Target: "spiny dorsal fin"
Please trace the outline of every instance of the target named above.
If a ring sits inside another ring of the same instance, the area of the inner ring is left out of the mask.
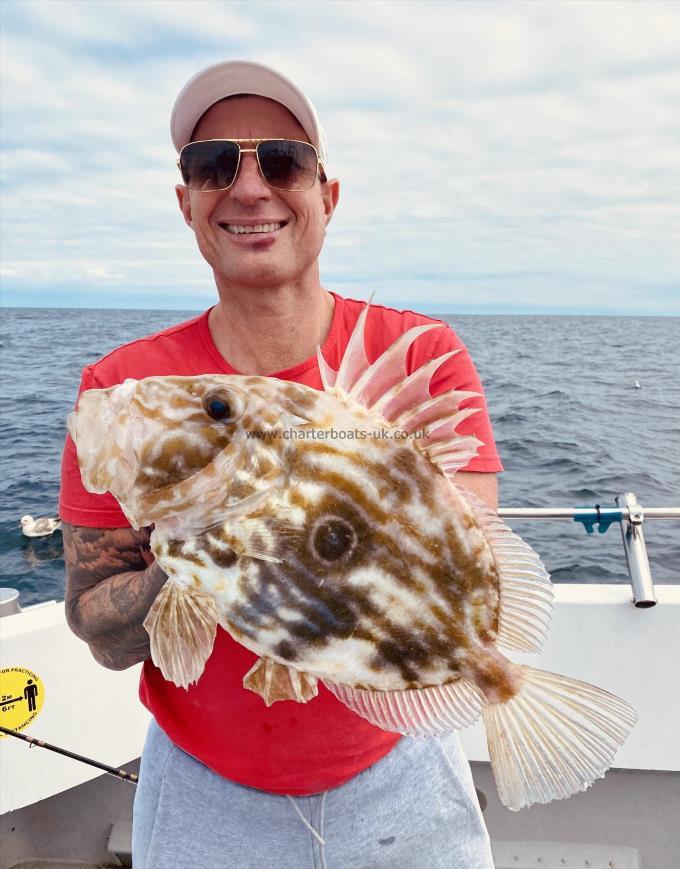
[[[455,473],[466,466],[478,453],[478,448],[484,444],[474,436],[464,436],[455,434],[445,440],[436,442],[433,446],[429,447],[427,441],[417,440],[416,444],[426,453],[428,457],[447,477],[452,478]]]
[[[480,393],[451,389],[433,398],[429,398],[420,404],[405,411],[395,421],[398,426],[405,431],[412,432],[422,429],[426,426],[432,426],[436,423],[451,419],[454,413],[465,413],[470,416],[469,411],[476,412],[480,408],[467,409],[460,411],[460,404],[468,398],[480,397]]]
[[[473,415],[481,410],[480,408],[465,408],[453,414],[450,418],[443,419],[438,419],[422,427],[429,448],[433,450],[435,446],[450,440],[452,438],[460,438],[456,430],[459,424],[464,420]]]
[[[317,354],[322,382],[325,390],[340,390],[350,395],[359,403],[410,434],[424,434],[417,444],[442,471],[449,475],[466,465],[476,454],[481,441],[471,436],[461,436],[456,433],[457,425],[481,408],[460,408],[460,404],[468,398],[479,397],[479,393],[452,389],[432,399],[429,389],[431,379],[437,369],[460,350],[451,351],[425,363],[411,375],[406,375],[406,357],[414,342],[424,333],[446,324],[434,322],[413,327],[401,335],[370,366],[367,360],[364,343],[365,324],[370,305],[370,301],[360,314],[337,373],[328,365],[318,347]]]
[[[435,328],[440,328],[443,324],[435,323],[413,327],[396,339],[390,347],[371,365],[366,369],[353,386],[350,392],[363,406],[369,407],[395,385],[404,381],[407,377],[405,364],[407,354],[415,340],[421,335]]]
[[[471,507],[493,553],[500,579],[500,596],[499,623],[497,643],[507,648],[527,652],[540,651],[548,631],[552,610],[553,591],[549,576],[538,554],[503,522],[498,515],[472,493],[460,486],[456,486],[457,492]]]
[[[368,407],[383,396],[386,392],[406,379],[405,358],[413,342],[421,334],[434,328],[441,328],[444,323],[432,323],[414,327],[398,337],[388,349],[371,365],[368,361],[365,350],[365,326],[373,294],[361,312],[350,337],[337,372],[329,366],[322,354],[321,348],[317,346],[317,357],[323,386],[327,392],[334,386],[356,397],[360,404]]]
[[[351,335],[340,364],[334,386],[349,393],[356,382],[369,366],[365,351],[365,325],[370,305],[369,302],[362,311]]]
[[[321,348],[317,346],[317,359],[323,387],[325,391],[330,391],[335,384],[337,376],[337,372],[330,367],[323,356]]]
[[[390,389],[371,405],[371,409],[379,413],[386,421],[394,421],[398,416],[430,399],[429,385],[433,375],[447,360],[460,352],[460,350],[452,350],[426,363]]]

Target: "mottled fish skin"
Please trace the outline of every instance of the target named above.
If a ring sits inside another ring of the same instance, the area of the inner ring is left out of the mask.
[[[479,671],[498,630],[499,582],[493,556],[469,506],[413,439],[399,439],[399,429],[346,396],[263,377],[214,376],[191,378],[159,377],[85,394],[81,412],[83,428],[105,418],[108,429],[96,431],[98,472],[135,524],[157,523],[151,544],[159,564],[179,581],[214,596],[223,626],[245,646],[280,663],[350,686],[386,691],[437,685]],[[206,412],[206,398],[218,394],[235,405],[234,420],[216,421]],[[330,430],[360,433],[355,439],[319,438],[310,435]],[[87,451],[79,449],[84,477],[87,470]],[[231,504],[234,518],[223,518]],[[298,419],[286,429],[281,421]]]
[[[251,650],[299,670],[350,686],[384,691],[443,684],[464,675],[483,681],[496,656],[492,648],[498,629],[499,581],[493,556],[470,507],[413,438],[399,439],[399,429],[341,392],[319,390],[266,377],[216,375],[196,377],[154,377],[82,395],[77,424],[97,446],[90,456],[83,436],[78,449],[84,481],[110,489],[134,525],[156,524],[151,543],[160,566],[182,583],[214,596],[223,627]],[[233,417],[220,422],[207,415],[206,402],[216,394],[233,405]],[[355,439],[311,437],[330,430],[360,433]]]
[[[215,596],[223,626],[240,642],[259,654],[330,681],[377,690],[395,690],[441,684],[479,671],[487,656],[486,647],[495,641],[498,627],[499,582],[493,557],[473,514],[450,483],[411,440],[378,437],[360,440],[295,440],[287,457],[285,486],[273,488],[267,500],[248,513],[184,544],[176,540],[154,546],[160,564],[175,573],[191,577],[196,587]],[[366,412],[351,426],[351,408],[345,407],[342,420],[347,430],[366,430]],[[235,550],[269,555],[280,563],[235,554]],[[375,431],[390,431],[390,426],[381,420]]]
[[[293,421],[291,406],[300,414],[310,403],[311,388],[263,377],[228,375],[210,375],[193,377],[151,377],[100,390],[88,390],[81,395],[76,413],[69,415],[68,428],[78,446],[78,460],[84,485],[90,492],[112,492],[135,527],[172,520],[173,527],[193,531],[210,526],[224,514],[224,508],[256,495],[278,478],[288,442],[277,439],[247,439],[247,432],[267,433]],[[230,404],[233,418],[212,419],[205,410],[208,403],[216,397]]]

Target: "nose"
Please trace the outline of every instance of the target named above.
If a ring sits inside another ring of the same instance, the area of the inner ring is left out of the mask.
[[[245,205],[252,204],[261,200],[267,200],[271,198],[271,190],[263,179],[255,154],[251,153],[242,153],[238,173],[229,191],[230,196]]]

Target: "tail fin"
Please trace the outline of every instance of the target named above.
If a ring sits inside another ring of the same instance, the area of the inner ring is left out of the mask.
[[[625,740],[638,717],[630,705],[619,698],[589,684],[522,665],[522,688],[510,701],[486,705],[482,710],[492,767],[501,802],[514,812],[534,803],[546,803],[554,799],[561,799],[585,790],[609,768],[618,748]]]

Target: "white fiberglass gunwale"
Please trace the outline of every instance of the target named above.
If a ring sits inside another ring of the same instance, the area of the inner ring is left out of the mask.
[[[680,659],[680,585],[652,585],[641,528],[643,518],[680,518],[680,508],[642,508],[631,493],[619,496],[617,508],[500,508],[501,517],[571,518],[588,525],[619,522],[632,588],[627,584],[555,584],[555,605],[548,637],[541,654],[512,654],[513,660],[590,682],[622,697],[637,709],[640,719],[615,759],[614,767],[631,770],[680,771],[680,744],[676,737],[680,714],[680,692],[668,685],[670,663]],[[86,645],[72,634],[66,623],[63,603],[49,602],[20,611],[11,594],[7,600],[15,612],[0,619],[0,668],[23,667],[39,675],[45,689],[44,707],[26,729],[26,734],[114,766],[121,766],[140,755],[149,715],[137,698],[140,665],[121,672],[108,671],[95,662]],[[31,751],[25,742],[9,737],[0,737],[0,814],[20,808],[97,777],[96,769],[48,751]],[[483,727],[480,723],[461,732],[461,742],[470,761],[489,761]]]
[[[680,717],[680,693],[667,684],[672,662],[680,659],[680,585],[657,586],[658,606],[642,610],[632,605],[629,585],[566,584],[555,586],[555,605],[552,625],[544,648],[539,655],[512,654],[512,659],[594,683],[626,699],[637,709],[640,719],[615,759],[614,767],[635,770],[680,770],[680,744],[676,738]],[[23,666],[39,675],[45,687],[45,701],[41,712],[25,733],[117,767],[140,755],[149,715],[137,698],[139,666],[118,673],[102,668],[94,661],[86,645],[71,634],[65,619],[63,602],[39,605],[2,619],[2,643],[0,647],[0,667]],[[15,810],[94,778],[99,772],[90,767],[50,752],[29,749],[25,743],[8,737],[0,739],[0,813]],[[478,725],[460,732],[461,742],[470,761],[489,760],[482,726]]]

